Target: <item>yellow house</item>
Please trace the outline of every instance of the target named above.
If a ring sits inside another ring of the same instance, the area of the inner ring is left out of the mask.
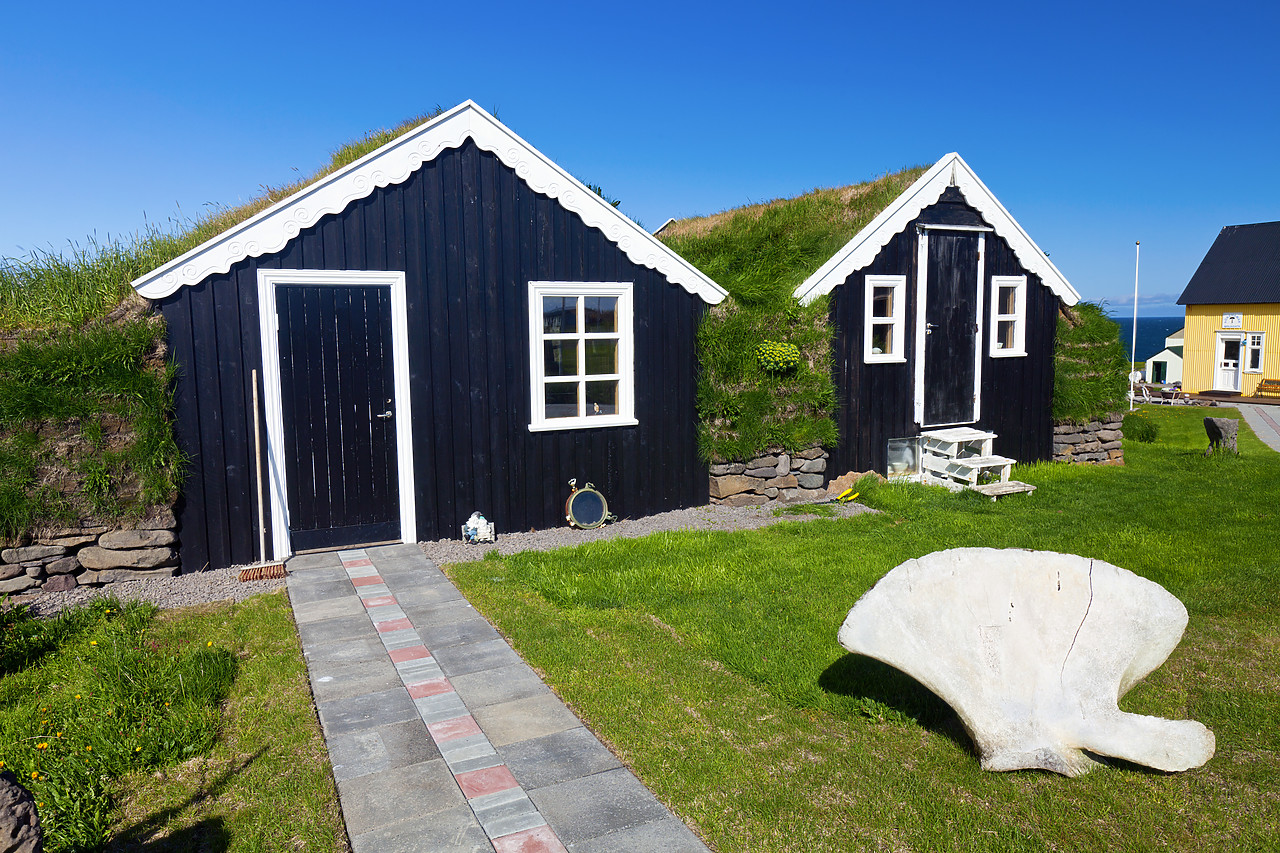
[[[1183,357],[1183,390],[1253,396],[1261,379],[1280,380],[1280,221],[1224,227],[1178,300],[1186,312],[1185,337]]]

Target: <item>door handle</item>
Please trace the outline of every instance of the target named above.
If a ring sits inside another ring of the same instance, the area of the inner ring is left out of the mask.
[[[388,410],[383,413],[376,415],[377,418],[382,419],[388,419],[392,417],[394,413],[390,410]]]

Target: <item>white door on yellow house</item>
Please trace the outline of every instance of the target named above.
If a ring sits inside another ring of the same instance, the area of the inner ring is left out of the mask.
[[[1214,390],[1239,392],[1241,388],[1242,353],[1245,337],[1243,333],[1227,332],[1217,332],[1216,364]]]

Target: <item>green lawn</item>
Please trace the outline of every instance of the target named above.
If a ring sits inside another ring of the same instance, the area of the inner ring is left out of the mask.
[[[864,485],[862,498],[882,514],[786,523],[765,530],[734,533],[669,533],[455,566],[449,570],[466,594],[657,794],[719,850],[1254,850],[1274,848],[1280,811],[1280,558],[1274,542],[1280,505],[1280,457],[1242,428],[1240,457],[1205,457],[1204,415],[1235,416],[1234,410],[1156,408],[1147,413],[1161,428],[1154,444],[1126,443],[1126,467],[1025,466],[1014,475],[1040,489],[996,502],[934,488]],[[1059,550],[1103,559],[1159,582],[1184,601],[1191,615],[1185,638],[1169,660],[1121,702],[1125,710],[1204,722],[1217,736],[1217,754],[1203,769],[1164,775],[1129,766],[1106,767],[1074,780],[1040,772],[984,773],[952,711],[913,681],[879,663],[845,654],[834,638],[847,609],[884,573],[906,559],[961,545]]]

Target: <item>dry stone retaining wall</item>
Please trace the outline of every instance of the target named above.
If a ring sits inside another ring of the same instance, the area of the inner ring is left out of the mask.
[[[766,504],[771,501],[790,501],[820,498],[826,496],[827,467],[828,453],[819,446],[793,454],[778,451],[743,462],[729,462],[710,465],[710,503],[735,507]]]
[[[174,512],[166,509],[151,515],[127,529],[110,530],[104,527],[73,528],[54,531],[27,545],[0,550],[0,594],[31,594],[43,592],[64,592],[80,586],[98,586],[109,583],[175,576],[179,570],[178,541]]]
[[[1097,464],[1124,464],[1122,441],[1122,414],[1113,412],[1102,420],[1094,420],[1083,424],[1063,423],[1053,426],[1053,460],[1059,462]]]

